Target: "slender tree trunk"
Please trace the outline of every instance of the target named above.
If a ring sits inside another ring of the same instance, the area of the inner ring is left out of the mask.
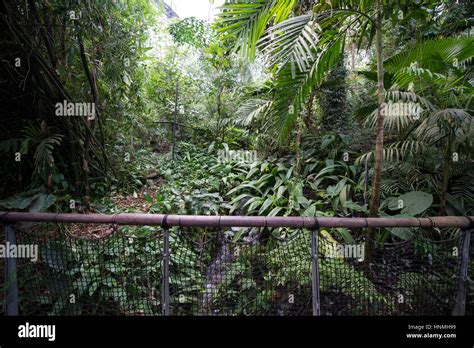
[[[89,83],[93,100],[95,107],[95,115],[97,119],[98,124],[101,138],[100,137],[100,142],[103,149],[103,163],[105,172],[107,173],[107,166],[108,162],[106,158],[105,147],[105,139],[101,115],[100,117],[98,106],[98,93],[96,84],[94,79],[89,69],[87,58],[85,54],[85,51],[83,43],[82,36],[78,33],[78,40],[81,59],[86,76]]]
[[[315,133],[316,132],[316,128],[313,123],[313,109],[314,99],[316,94],[316,90],[313,90],[310,94],[306,104],[306,112],[303,117],[304,124],[311,133]]]
[[[375,157],[374,162],[374,176],[373,180],[371,201],[370,208],[370,216],[372,217],[377,216],[380,203],[381,176],[383,157],[384,124],[383,105],[385,97],[384,84],[384,77],[382,49],[382,10],[380,0],[377,0],[377,14],[376,33],[377,77],[377,108],[376,131]]]
[[[172,129],[172,159],[175,160],[176,154],[176,125],[177,121],[178,103],[179,84],[179,80],[176,81],[175,94],[175,101],[173,118]]]
[[[355,69],[355,44],[352,40],[350,47],[351,45],[351,66],[353,72]]]
[[[452,145],[450,141],[448,141],[446,148],[445,159],[444,157],[443,173],[440,196],[440,215],[445,215],[446,213],[446,194],[448,189],[449,173],[449,169],[452,150],[451,149]]]
[[[216,142],[218,142],[220,132],[221,114],[221,90],[219,87],[219,90],[217,98],[217,126],[215,138]]]
[[[445,215],[446,213],[446,195],[448,188],[448,171],[446,167],[443,172],[442,186],[440,194],[440,215]]]
[[[374,175],[372,185],[371,204],[370,202],[369,217],[377,217],[380,204],[381,176],[383,157],[384,123],[383,104],[385,99],[384,82],[383,58],[382,35],[382,15],[381,0],[377,0],[376,39],[377,73],[377,108],[376,131],[376,140],[374,158]],[[368,238],[365,262],[367,266],[372,258],[374,248],[375,246],[373,242],[375,235],[375,229],[369,227],[367,233]]]
[[[87,133],[86,133],[85,137],[84,146],[84,150],[82,167],[84,175],[84,193],[85,193],[82,204],[85,210],[85,212],[89,212],[90,208],[90,196],[89,173],[89,165],[90,157],[89,159],[90,138],[91,134]],[[86,123],[90,123],[91,122],[87,119],[86,118]]]
[[[301,125],[302,122],[299,118],[297,122],[296,142],[296,154],[295,173],[297,177],[299,177],[301,172],[301,132],[302,134]]]
[[[55,73],[56,73],[55,70],[57,65],[57,61],[52,44],[48,35],[48,30],[49,26],[45,25],[42,21],[39,14],[34,1],[33,0],[29,0],[28,2],[34,15],[35,16],[37,21],[40,26],[41,33],[43,37],[51,63]]]

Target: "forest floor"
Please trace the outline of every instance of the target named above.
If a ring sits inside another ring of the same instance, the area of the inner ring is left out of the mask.
[[[164,183],[164,179],[160,176],[154,175],[150,175],[154,179],[148,179],[144,185],[138,190],[127,194],[118,194],[110,197],[105,201],[94,204],[90,213],[98,213],[104,206],[109,208],[115,213],[125,212],[148,213],[152,204],[144,198],[147,195],[155,197]],[[117,227],[109,224],[93,224],[71,223],[63,226],[73,236],[88,239],[100,239],[112,234]],[[35,232],[48,233],[51,227],[44,223],[33,224],[22,224],[19,228]]]
[[[136,210],[136,212],[145,213],[149,212],[152,203],[148,202],[145,198],[146,193],[152,197],[155,197],[164,182],[164,178],[159,177],[152,179],[147,181],[147,182],[138,192],[134,192],[128,195],[118,195],[111,198],[112,202],[114,203],[118,210],[128,209]]]
[[[148,213],[152,204],[145,199],[145,195],[147,194],[153,197],[158,193],[160,188],[164,182],[164,178],[158,177],[147,181],[147,183],[137,191],[134,192],[127,195],[118,195],[111,197],[111,201],[115,207],[114,210],[119,212],[128,211],[126,212]],[[76,236],[93,239],[105,237],[114,232],[117,226],[109,225],[104,225],[70,224],[70,233]]]

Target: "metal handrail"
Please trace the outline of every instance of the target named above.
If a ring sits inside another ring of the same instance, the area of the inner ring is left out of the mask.
[[[128,225],[160,225],[164,232],[162,280],[162,315],[169,315],[169,258],[170,254],[169,239],[169,228],[174,226],[185,227],[277,227],[306,228],[312,230],[311,246],[312,272],[312,293],[313,315],[321,315],[319,286],[318,243],[318,231],[320,227],[348,227],[352,228],[383,227],[455,227],[464,229],[463,248],[463,253],[456,305],[453,315],[464,315],[466,302],[466,291],[467,267],[469,260],[470,231],[474,226],[474,216],[442,216],[423,218],[380,217],[376,218],[352,217],[301,217],[297,216],[279,217],[243,216],[221,216],[157,214],[144,214],[124,213],[107,215],[97,214],[12,212],[0,212],[0,221],[6,225],[6,238],[9,243],[16,244],[15,237],[15,231],[12,224],[18,222],[88,223],[99,224]],[[6,280],[12,283],[6,288],[6,315],[18,315],[18,290],[16,278],[16,263],[14,259],[6,258]]]
[[[288,227],[295,228],[334,227],[350,227],[355,228],[378,227],[450,227],[467,228],[473,226],[474,216],[440,216],[423,218],[379,217],[375,218],[353,217],[310,217],[290,216],[286,217],[276,216],[220,216],[192,215],[121,213],[108,215],[100,214],[56,213],[0,212],[0,221],[5,223],[28,222],[83,223],[129,225],[162,225],[163,221],[166,216],[168,226],[193,227]]]

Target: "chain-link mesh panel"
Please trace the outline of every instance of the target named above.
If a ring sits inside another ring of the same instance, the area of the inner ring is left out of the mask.
[[[28,260],[19,260],[18,270],[20,313],[26,315],[30,314],[73,315],[159,315],[161,311],[161,267],[162,241],[160,235],[141,237],[127,235],[119,230],[108,235],[93,239],[73,236],[68,233],[66,228],[61,227],[53,233],[39,233],[17,230],[17,245],[38,245],[38,259],[35,263]]]
[[[254,229],[241,229],[233,233],[213,230],[175,230],[173,236],[177,242],[171,252],[171,276],[170,283],[171,305],[171,314],[180,315],[311,315],[311,296],[310,239],[307,231],[292,231],[293,235],[284,235],[291,232],[282,229],[274,230],[252,228]]]
[[[466,315],[474,316],[474,234],[471,229],[470,244],[469,262],[468,269],[467,289],[466,310]]]
[[[311,232],[307,230],[255,228],[221,230],[201,228],[175,228],[170,228],[169,302],[171,315],[312,315],[312,277]],[[17,259],[20,315],[161,315],[163,235],[159,227],[140,234],[126,228],[92,238],[70,234],[66,226],[52,226],[43,230],[17,229],[17,245],[38,245],[38,260]],[[435,240],[419,230],[412,239],[395,243],[373,243],[372,255],[367,254],[367,242],[362,238],[355,238],[354,242],[345,243],[331,230],[322,229],[319,233],[318,262],[320,285],[321,315],[450,315],[459,289],[459,279],[462,250],[460,233],[451,239]],[[468,290],[466,314],[472,316],[474,293],[472,285]],[[474,249],[471,242],[469,274],[472,279]],[[350,231],[356,236],[362,232]]]
[[[322,315],[450,315],[454,305],[460,270],[461,250],[461,238],[457,237],[449,240],[435,241],[420,237],[396,243],[380,243],[373,241],[371,249],[365,239],[358,239],[349,244],[337,242],[327,233],[322,233],[319,246],[319,266]]]

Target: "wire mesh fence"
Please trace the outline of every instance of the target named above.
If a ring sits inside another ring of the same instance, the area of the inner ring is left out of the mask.
[[[59,228],[53,233],[46,234],[17,229],[17,245],[38,245],[38,259],[35,263],[26,259],[20,260],[18,267],[18,282],[20,298],[20,312],[24,314],[81,315],[153,315],[161,312],[159,293],[161,282],[161,265],[162,243],[161,237],[158,233],[150,237],[129,235],[119,230],[104,236],[82,237],[71,235],[66,228]]]
[[[468,270],[467,288],[466,305],[466,311],[465,315],[474,316],[474,245],[473,241],[474,234],[471,232],[471,239],[469,256],[468,261],[469,259]]]
[[[362,239],[352,244],[340,244],[322,235],[320,242],[321,247],[326,250],[320,260],[322,315],[450,315],[454,307],[460,269],[461,238],[457,237],[443,240],[434,241],[420,236],[409,240],[392,243],[375,243],[369,263],[361,262],[356,246],[362,248],[367,244]],[[341,250],[344,254],[339,254],[334,257],[326,257],[334,250]]]
[[[225,233],[214,230],[204,234],[197,231],[193,233],[183,230],[177,232],[176,250],[172,250],[171,283],[172,309],[171,313],[180,314],[227,315],[311,315],[311,263],[310,242],[307,231],[296,230],[290,235],[278,235],[267,229],[254,228]]]
[[[33,229],[16,228],[16,244],[38,246],[37,261],[18,258],[17,273],[20,315],[163,315],[164,301],[169,302],[169,315],[313,315],[312,264],[311,231],[304,229],[276,228],[169,228],[169,270],[164,274],[164,229],[151,227],[147,230],[120,228],[101,235],[75,235],[65,224],[44,228],[41,233]],[[350,232],[354,240],[347,242],[331,229],[318,230],[317,259],[321,315],[451,315],[459,292],[459,278],[462,256],[462,233],[459,231],[444,238],[429,238],[420,228],[409,241],[374,242],[369,256],[366,241],[362,230]],[[466,314],[472,314],[473,292],[471,287],[468,291]],[[163,275],[169,272],[169,292],[164,293]],[[472,275],[472,256],[469,269]]]

